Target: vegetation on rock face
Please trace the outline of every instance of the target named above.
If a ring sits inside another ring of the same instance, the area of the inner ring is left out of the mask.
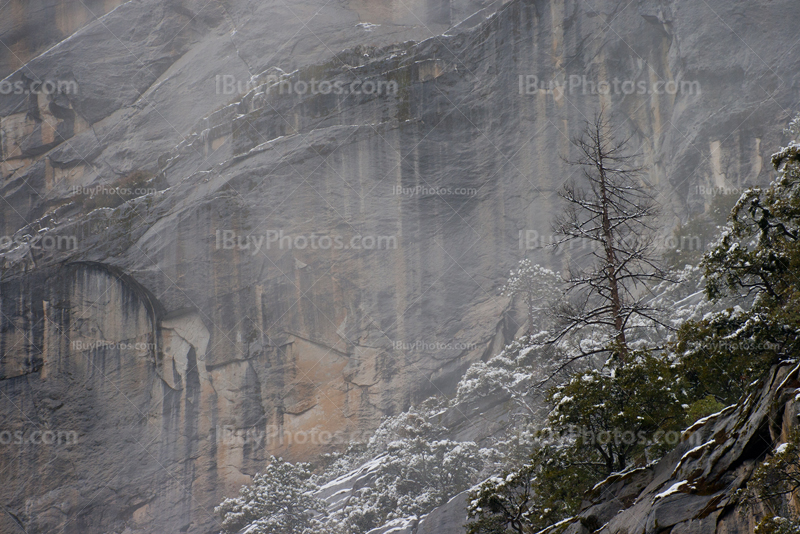
[[[731,212],[729,224],[697,266],[670,275],[682,283],[663,281],[637,293],[640,284],[665,278],[648,260],[640,279],[604,260],[610,250],[601,239],[600,267],[579,276],[574,273],[567,284],[575,291],[582,279],[591,290],[580,293],[579,306],[559,305],[561,281],[555,273],[525,260],[511,274],[502,292],[522,299],[528,318],[528,333],[485,362],[474,363],[462,378],[453,399],[435,399],[423,407],[385,420],[368,444],[331,456],[314,479],[307,466],[290,467],[278,460],[235,499],[227,499],[218,509],[227,533],[247,525],[252,533],[283,532],[281,518],[297,515],[294,533],[318,524],[337,534],[362,534],[391,520],[420,517],[469,487],[468,534],[532,533],[576,514],[585,493],[608,475],[650,463],[675,446],[684,427],[739,400],[774,363],[791,358],[798,351],[800,280],[793,274],[800,271],[800,146],[791,144],[772,159],[779,176],[769,189],[745,191]],[[797,435],[756,468],[748,487],[749,497],[772,512],[756,528],[759,534],[788,534],[800,531],[781,499],[800,490]],[[514,430],[488,447],[447,439],[447,430],[432,423],[443,411],[483,399],[502,397],[509,401]],[[326,516],[322,504],[313,498],[313,481],[327,482],[369,461],[373,482],[352,492],[344,506]],[[575,210],[561,229],[580,229],[583,221]],[[670,324],[650,315],[659,307],[670,309]],[[562,383],[543,392],[541,382],[558,375]],[[289,494],[306,510],[301,513],[280,499]],[[645,241],[634,241],[630,254],[644,254]],[[573,188],[566,193],[574,200],[589,198]],[[602,234],[604,211],[600,205],[596,230]],[[616,295],[611,289],[614,273],[621,275]],[[590,350],[574,343],[591,339]],[[567,378],[560,373],[570,361]],[[277,521],[268,531],[264,521]],[[636,211],[636,201],[625,205]]]
[[[242,486],[238,497],[226,499],[214,510],[222,519],[223,534],[236,534],[246,527],[249,534],[311,534],[319,531],[320,525],[315,516],[325,511],[325,503],[311,494],[316,487],[311,480],[312,474],[307,464],[291,464],[273,456],[264,473],[255,475],[252,485]]]
[[[504,472],[499,476],[491,477],[470,493],[468,513],[471,520],[467,526],[467,534],[504,534],[508,532],[525,533],[542,528],[570,515],[580,503],[582,492],[573,491],[577,488],[589,489],[586,485],[587,475],[577,458],[568,458],[569,450],[555,446],[543,446],[535,451],[528,462],[519,469]]]
[[[613,472],[622,471],[635,462],[642,463],[659,456],[663,449],[675,445],[676,441],[669,442],[670,436],[684,427],[686,415],[681,403],[682,393],[676,388],[669,362],[646,353],[630,355],[636,359],[627,365],[608,372],[593,370],[577,374],[565,385],[553,388],[549,399],[553,409],[548,419],[549,423],[556,428],[569,430],[575,437],[571,445],[576,457],[582,457],[585,468],[595,479],[605,478]]]
[[[378,457],[372,460],[373,483],[357,490],[348,499],[344,507],[333,515],[328,525],[329,530],[344,534],[359,534],[380,526],[388,521],[410,517],[418,517],[445,503],[454,495],[468,488],[476,482],[477,476],[491,459],[491,451],[483,449],[473,442],[456,442],[451,440],[434,438],[442,429],[437,429],[423,417],[412,411],[386,421],[370,444],[371,448]],[[381,442],[385,443],[383,447],[375,447]]]
[[[560,294],[557,288],[560,280],[556,273],[539,265],[535,265],[529,259],[524,259],[519,262],[518,268],[510,273],[509,278],[501,290],[501,295],[521,298],[524,302],[526,310],[528,325],[528,335],[532,335],[537,328],[541,330],[542,326],[540,320],[543,311],[549,311],[548,307],[560,298]]]
[[[749,384],[760,376],[774,363],[794,357],[800,348],[800,316],[798,312],[800,297],[800,207],[800,146],[794,142],[774,155],[772,161],[779,176],[768,189],[753,188],[743,194],[732,210],[729,224],[701,262],[706,274],[706,293],[711,300],[734,297],[748,309],[737,307],[684,323],[680,330],[676,350],[681,356],[682,378],[695,397],[710,395],[724,403],[734,402],[747,391]]]
[[[754,534],[800,534],[800,522],[792,520],[788,518],[777,516],[772,517],[766,517],[754,528]]]
[[[331,456],[323,469],[314,475],[310,464],[291,464],[274,458],[263,474],[256,475],[252,485],[243,487],[238,497],[225,500],[216,510],[222,519],[223,534],[235,534],[244,528],[250,534],[268,534],[326,532],[338,534],[363,534],[392,520],[420,516],[445,503],[454,495],[467,489],[477,482],[485,467],[494,466],[494,451],[481,448],[473,442],[460,442],[437,438],[445,429],[432,425],[424,415],[413,410],[385,420],[367,445],[352,448],[348,454]],[[329,512],[325,502],[314,496],[320,485],[367,463],[370,483],[353,490],[339,509]]]
[[[663,436],[739,400],[773,364],[797,354],[800,325],[797,309],[800,297],[800,245],[800,146],[793,143],[772,158],[779,177],[766,191],[757,188],[746,191],[732,209],[727,228],[701,260],[705,275],[705,294],[711,303],[738,301],[744,305],[708,312],[698,319],[696,311],[683,312],[680,307],[700,307],[685,300],[673,303],[672,313],[689,318],[680,325],[670,349],[625,353],[619,344],[631,342],[626,336],[615,336],[617,353],[625,357],[609,360],[599,368],[578,372],[565,384],[550,390],[547,434],[561,438],[538,448],[524,466],[488,480],[471,493],[469,534],[531,533],[576,513],[583,493],[612,471],[621,471],[657,458],[672,446]],[[750,484],[754,497],[762,502],[798,492],[800,467],[795,444],[787,444],[757,469]],[[758,531],[765,534],[798,532],[798,523],[776,514],[789,514],[783,508],[760,523]],[[552,480],[561,482],[553,488]]]
[[[753,474],[744,493],[747,505],[760,504],[766,512],[766,515],[755,528],[755,534],[800,534],[800,523],[788,504],[796,496],[800,486],[800,434],[797,430],[793,432],[788,442],[781,445],[766,459],[758,465]]]
[[[622,471],[634,465],[643,465],[674,446],[686,421],[685,405],[668,362],[646,353],[630,353],[631,362],[624,366],[601,369],[592,369],[577,373],[565,384],[551,389],[547,397],[552,410],[547,417],[547,425],[538,432],[536,447],[527,463],[519,469],[506,472],[503,477],[489,479],[472,493],[468,512],[471,519],[469,534],[484,534],[510,531],[497,529],[499,525],[514,532],[532,532],[572,515],[580,505],[583,494],[598,482],[614,472]]]
[[[680,358],[677,364],[679,381],[692,399],[697,401],[710,397],[725,405],[733,404],[746,393],[751,383],[765,373],[776,359],[772,344],[759,339],[751,314],[739,308],[711,314],[702,320],[686,322],[680,329],[674,349]]]
[[[785,503],[782,497],[795,494],[800,487],[800,450],[797,446],[800,442],[800,435],[796,431],[788,442],[781,445],[773,452],[772,456],[763,461],[755,470],[750,480],[749,489],[750,496],[765,504],[768,509],[774,514],[786,514]]]
[[[658,207],[637,179],[640,171],[625,152],[625,142],[616,143],[607,136],[609,125],[601,114],[588,125],[583,138],[575,141],[581,156],[576,163],[584,167],[587,191],[571,183],[561,193],[567,204],[566,214],[554,223],[562,245],[576,240],[589,242],[591,265],[585,270],[573,270],[564,285],[567,297],[554,307],[559,321],[546,344],[557,347],[558,371],[575,362],[588,364],[588,368],[575,373],[565,384],[552,388],[545,398],[551,409],[539,434],[540,442],[526,464],[500,478],[489,479],[471,494],[469,533],[529,532],[547,526],[575,512],[584,493],[604,477],[633,465],[645,463],[671,445],[663,441],[668,432],[682,428],[686,417],[681,391],[677,388],[671,361],[665,356],[631,348],[644,342],[647,331],[660,327],[671,330],[657,315],[657,302],[645,288],[668,279],[654,256],[653,221]],[[512,274],[512,278],[540,274],[526,265]],[[603,363],[598,356],[612,356]],[[577,343],[571,343],[570,336],[577,338]]]

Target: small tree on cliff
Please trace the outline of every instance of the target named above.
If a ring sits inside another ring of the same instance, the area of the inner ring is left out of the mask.
[[[523,299],[526,311],[527,327],[527,334],[530,336],[535,334],[537,329],[544,330],[542,316],[549,310],[553,303],[558,301],[562,297],[558,288],[561,281],[556,273],[537,264],[535,265],[528,259],[522,259],[515,270],[510,271],[508,282],[501,288],[501,295]]]
[[[326,513],[326,503],[312,494],[317,488],[311,481],[312,475],[309,465],[300,463],[292,464],[279,458],[272,457],[263,474],[257,474],[253,480],[253,484],[241,487],[238,497],[225,499],[215,510],[222,520],[222,534],[236,534],[246,527],[248,534],[313,534],[320,531],[321,523],[314,517]]]
[[[566,283],[569,300],[555,313],[563,323],[552,342],[558,342],[576,331],[588,329],[599,336],[585,336],[572,360],[595,354],[612,352],[625,364],[629,350],[629,330],[647,324],[660,324],[655,309],[648,304],[647,285],[667,278],[658,263],[655,247],[655,220],[658,215],[658,204],[640,179],[644,169],[635,165],[636,156],[627,153],[628,140],[618,141],[613,138],[609,122],[601,111],[585,128],[581,136],[572,141],[579,153],[578,159],[566,162],[582,168],[584,186],[570,180],[558,194],[566,203],[564,213],[554,220],[555,248],[578,245],[589,252],[589,266],[571,265]]]
[[[777,176],[768,188],[754,187],[745,191],[732,210],[727,227],[705,255],[701,265],[704,269],[707,296],[714,301],[726,297],[735,299],[742,305],[686,323],[680,328],[676,347],[684,388],[696,397],[710,395],[727,405],[749,392],[751,382],[761,376],[776,362],[796,359],[800,349],[800,276],[800,130],[800,119],[795,119],[785,133],[790,134],[790,142],[771,157]]]

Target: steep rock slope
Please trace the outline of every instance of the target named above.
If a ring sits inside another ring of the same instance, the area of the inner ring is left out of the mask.
[[[569,135],[603,102],[609,107],[623,134],[631,134],[651,169],[648,177],[675,218],[710,202],[698,187],[739,188],[770,179],[763,164],[795,102],[799,56],[771,36],[792,35],[799,15],[790,2],[759,2],[743,11],[726,1],[691,5],[675,2],[601,3],[512,1],[501,7],[489,2],[372,2],[224,3],[133,1],[123,4],[33,60],[7,78],[75,80],[80,90],[70,95],[0,95],[3,182],[0,227],[15,242],[3,249],[0,407],[11,431],[76,430],[79,443],[63,447],[18,447],[4,460],[2,530],[25,526],[26,531],[211,532],[213,505],[256,472],[271,452],[298,459],[364,436],[380,419],[435,391],[449,391],[468,364],[493,352],[521,328],[495,289],[522,254],[544,255],[520,248],[520,232],[547,235],[554,191],[567,176],[557,156],[569,154]],[[591,88],[526,94],[528,75],[561,83],[586,75],[586,80],[687,81],[700,83],[701,93],[596,95]],[[276,78],[292,82],[372,80],[397,83],[397,94],[276,94]],[[315,248],[262,243],[276,236],[320,236],[391,238],[386,249]],[[116,185],[137,189],[125,203],[81,189]],[[239,96],[218,91],[219,76],[274,85],[245,86]],[[225,234],[262,239],[260,248],[227,247]],[[403,194],[419,186],[438,190]],[[450,25],[485,7],[455,28]]]
[[[735,492],[745,487],[758,463],[788,440],[798,428],[800,413],[798,402],[800,387],[800,368],[795,364],[775,367],[754,392],[739,404],[700,421],[684,432],[683,443],[654,465],[612,477],[595,487],[578,516],[563,532],[644,533],[671,532],[675,534],[752,532],[758,522],[768,512],[758,506],[745,508]]]
[[[592,533],[625,534],[712,534],[716,533],[737,534],[752,533],[758,522],[771,512],[755,502],[746,505],[742,494],[758,464],[790,440],[800,427],[800,368],[795,363],[776,366],[755,387],[753,392],[739,403],[697,422],[683,433],[681,443],[661,459],[646,467],[615,474],[595,486],[586,496],[579,513],[574,517],[542,530],[540,534],[587,534]],[[369,534],[421,534],[431,532],[442,534],[464,534],[467,517],[468,492],[464,492],[419,520],[408,520],[376,529]]]

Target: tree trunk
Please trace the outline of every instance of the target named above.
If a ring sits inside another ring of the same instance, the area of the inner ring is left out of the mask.
[[[609,201],[606,188],[606,170],[604,166],[602,149],[600,145],[601,133],[598,125],[596,129],[597,141],[596,159],[598,168],[602,210],[602,228],[604,237],[603,242],[606,255],[606,274],[609,284],[612,311],[616,333],[615,338],[619,346],[619,355],[621,363],[625,364],[627,356],[627,347],[622,316],[621,313],[622,305],[616,268],[617,261],[614,249],[614,238],[609,215]]]

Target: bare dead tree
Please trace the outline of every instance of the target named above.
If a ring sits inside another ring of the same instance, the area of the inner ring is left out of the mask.
[[[659,205],[642,179],[644,168],[636,165],[638,155],[628,153],[629,138],[618,142],[611,134],[610,123],[601,111],[587,124],[581,136],[572,140],[579,154],[578,159],[565,161],[582,168],[582,183],[568,182],[559,193],[566,205],[563,213],[554,220],[555,248],[578,245],[589,252],[578,265],[570,265],[566,288],[568,298],[556,313],[562,325],[555,334],[554,343],[579,332],[600,332],[607,340],[587,348],[578,341],[579,352],[573,360],[594,354],[613,353],[624,364],[629,353],[629,330],[641,321],[666,327],[658,318],[657,311],[648,304],[649,295],[647,289],[651,283],[668,279],[659,265],[659,258],[654,245],[656,234],[655,226]]]

